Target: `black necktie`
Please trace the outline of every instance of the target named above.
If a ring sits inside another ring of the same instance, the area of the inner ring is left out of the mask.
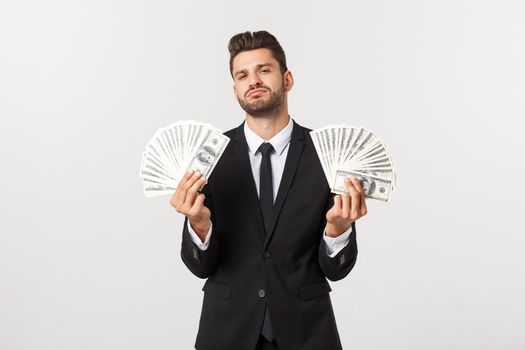
[[[274,149],[270,143],[265,142],[260,146],[258,150],[262,155],[262,159],[260,169],[260,190],[259,199],[264,221],[265,232],[268,236],[269,232],[273,213],[273,193],[272,172],[270,159],[270,155]]]
[[[261,210],[263,215],[266,236],[270,233],[273,210],[273,192],[272,173],[270,155],[274,150],[273,146],[269,143],[265,142],[260,146],[258,150],[262,155],[262,159],[260,169],[260,190],[259,197]],[[274,339],[273,331],[270,320],[268,306],[266,306],[263,324],[262,326],[261,333],[264,337],[270,341]]]

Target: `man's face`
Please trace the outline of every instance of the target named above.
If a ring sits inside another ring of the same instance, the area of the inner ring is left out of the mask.
[[[262,48],[239,53],[234,59],[233,63],[234,93],[241,107],[249,114],[254,117],[263,116],[274,111],[282,105],[285,100],[285,92],[289,91],[291,87],[291,74],[288,70],[282,77],[278,62],[273,57],[269,49]]]

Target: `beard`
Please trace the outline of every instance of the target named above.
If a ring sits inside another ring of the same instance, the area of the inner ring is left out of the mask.
[[[273,91],[265,86],[255,87],[258,88],[264,88],[269,92],[270,96],[266,99],[262,97],[257,98],[250,102],[244,98],[238,98],[238,101],[241,107],[245,112],[254,117],[265,117],[271,114],[278,109],[283,103],[285,99],[284,84],[276,91]]]

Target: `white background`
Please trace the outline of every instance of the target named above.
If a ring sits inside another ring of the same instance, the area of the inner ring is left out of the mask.
[[[244,115],[234,98],[228,67],[227,40],[240,31],[265,29],[276,35],[285,50],[296,85],[289,95],[290,115],[301,124],[315,129],[330,123],[360,124],[373,130],[389,144],[398,168],[398,187],[390,203],[369,202],[369,214],[358,223],[359,259],[349,277],[332,285],[332,299],[344,349],[437,349],[525,349],[525,267],[523,230],[525,98],[525,6],[522,1],[402,0],[320,2],[300,1],[95,1],[2,1],[0,8],[0,180],[2,184],[0,208],[0,348],[8,350],[85,349],[193,349],[201,306],[203,281],[190,274],[179,258],[182,218],[169,204],[169,196],[145,199],[138,175],[142,149],[156,129],[180,119],[199,119],[227,131],[243,122]]]

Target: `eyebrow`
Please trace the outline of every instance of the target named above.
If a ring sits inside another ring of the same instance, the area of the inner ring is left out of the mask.
[[[262,63],[264,64],[260,64],[256,65],[256,69],[259,69],[265,67],[272,67],[274,66],[270,63]],[[234,73],[234,77],[237,77],[237,75],[246,71],[246,69],[243,69]]]

